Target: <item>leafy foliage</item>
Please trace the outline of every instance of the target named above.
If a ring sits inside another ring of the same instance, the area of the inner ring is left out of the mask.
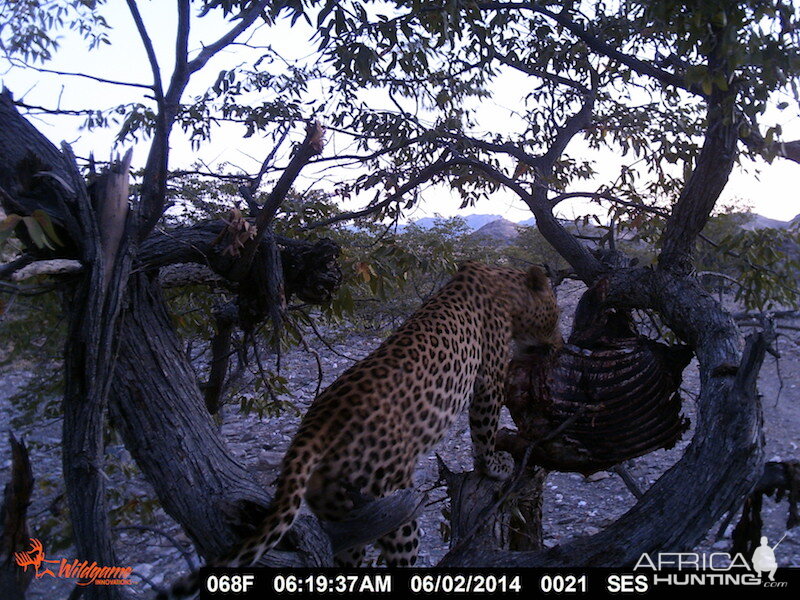
[[[78,33],[88,44],[90,50],[111,43],[108,36],[109,24],[98,10],[106,0],[70,0],[61,2],[30,0],[8,0],[0,4],[0,49],[9,60],[18,57],[24,61],[43,62],[50,60],[59,47],[59,34],[62,30]]]
[[[738,228],[731,231],[720,240],[719,251],[725,253],[727,259],[727,270],[737,282],[735,289],[735,299],[743,304],[746,309],[752,310],[765,311],[797,306],[800,299],[800,235],[800,228],[795,224],[787,229],[766,228],[751,230]]]

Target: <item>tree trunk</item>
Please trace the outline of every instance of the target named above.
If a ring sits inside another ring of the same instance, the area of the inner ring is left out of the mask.
[[[127,212],[127,169],[112,165],[107,184],[91,199],[69,147],[64,145],[61,153],[17,112],[8,92],[0,96],[0,147],[3,151],[0,161],[0,199],[7,211],[29,216],[36,209],[43,210],[65,238],[68,246],[59,249],[71,258],[76,256],[85,267],[80,281],[67,291],[67,310],[69,323],[64,362],[65,390],[62,404],[64,413],[62,458],[67,495],[77,552],[81,558],[102,565],[116,565],[108,524],[108,513],[105,501],[105,480],[102,475],[104,450],[102,433],[107,396],[112,377],[115,351],[115,329],[131,264],[131,253],[126,240],[134,224]],[[116,586],[92,586],[87,589],[88,598],[114,600],[124,596]],[[99,214],[110,214],[111,206],[116,213],[113,227],[101,231]],[[35,253],[47,254],[28,239],[25,244]]]
[[[129,303],[122,317],[119,352],[110,402],[112,424],[121,432],[127,447],[154,488],[165,510],[179,522],[204,556],[219,556],[235,539],[235,524],[244,501],[265,506],[270,498],[248,471],[231,457],[205,406],[194,372],[188,362],[167,313],[157,279],[151,274],[136,274],[129,284]]]
[[[188,532],[204,556],[218,556],[238,538],[238,532],[252,526],[269,498],[249,472],[231,457],[207,413],[195,376],[178,342],[161,297],[156,267],[188,257],[188,261],[217,265],[223,273],[232,266],[224,261],[207,228],[182,228],[200,242],[189,252],[177,242],[181,231],[153,236],[143,243],[135,274],[131,275],[138,222],[128,211],[126,162],[102,184],[88,190],[68,147],[59,151],[16,111],[9,93],[0,94],[0,201],[7,212],[27,216],[43,209],[65,244],[53,250],[37,248],[20,225],[17,230],[33,258],[67,258],[80,260],[80,278],[68,291],[66,309],[69,323],[64,362],[65,378],[63,441],[64,474],[77,557],[106,566],[117,565],[111,541],[103,475],[105,413],[108,398],[116,426],[167,510]],[[327,239],[313,243],[276,240],[281,259],[293,268],[285,290],[313,303],[331,298],[342,277],[335,260],[339,249]],[[302,519],[293,536],[301,552],[278,559],[281,564],[316,566],[330,563],[330,546],[321,542],[317,523]],[[118,586],[89,586],[82,590],[85,598],[115,600],[124,596]],[[1,275],[6,278],[30,261],[21,259]],[[271,274],[257,271],[252,277],[266,277]]]

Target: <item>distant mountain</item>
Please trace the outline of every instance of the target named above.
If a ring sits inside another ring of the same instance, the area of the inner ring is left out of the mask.
[[[465,220],[466,224],[472,231],[476,231],[485,225],[491,222],[503,218],[499,215],[477,214],[473,214],[471,215],[459,215]],[[442,221],[447,219],[444,217],[425,217],[412,222],[412,224],[423,229],[429,229],[433,227],[437,221]]]
[[[460,215],[474,234],[479,232],[486,237],[509,241],[518,235],[516,226],[535,226],[537,220],[533,217],[515,223],[506,219],[499,215],[483,214],[472,214],[468,215]],[[765,228],[776,228],[783,229],[800,224],[800,213],[790,221],[783,221],[772,219],[753,213],[744,213],[747,220],[742,227],[747,230],[757,230]],[[446,217],[426,217],[410,223],[424,229],[429,229],[434,226],[437,221],[445,220]],[[573,222],[569,220],[561,220],[567,228],[575,227]],[[407,226],[401,225],[397,228],[401,231]]]
[[[783,221],[772,219],[753,213],[744,213],[748,220],[742,225],[743,229],[752,231],[766,228],[783,229],[787,228],[800,219],[800,215],[796,216],[792,221]]]
[[[507,244],[512,242],[519,234],[518,230],[519,225],[503,218],[499,218],[484,225],[470,235],[475,238],[485,238],[492,241]]]

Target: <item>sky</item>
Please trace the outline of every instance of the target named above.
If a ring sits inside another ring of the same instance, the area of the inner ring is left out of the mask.
[[[110,37],[113,45],[88,53],[85,43],[73,36],[63,36],[61,49],[45,67],[55,70],[80,72],[120,80],[148,84],[152,77],[142,45],[124,2],[113,0],[102,10],[113,28]],[[12,91],[15,97],[31,104],[71,109],[84,108],[106,108],[125,102],[140,101],[145,90],[97,83],[88,79],[40,73],[12,67],[0,58],[0,82]],[[723,203],[742,201],[755,212],[774,219],[790,220],[800,212],[795,182],[800,174],[800,165],[778,158],[772,165],[747,161],[735,170],[721,199]],[[211,166],[227,162],[251,172],[257,171],[261,161],[272,145],[257,136],[243,140],[240,129],[232,127],[215,131],[211,142],[197,151],[192,149],[182,131],[176,128],[171,139],[170,168],[188,167],[198,157]],[[30,117],[34,125],[56,145],[63,139],[72,144],[78,156],[87,156],[92,151],[101,159],[111,155],[115,130],[80,131],[81,117],[40,116]],[[164,77],[168,77],[173,56],[174,4],[140,1],[139,6],[161,62]],[[620,159],[609,152],[591,153],[582,140],[576,138],[567,151],[593,158],[599,174],[594,182],[577,183],[575,189],[591,191],[604,182],[614,181],[619,171]],[[512,221],[520,221],[530,217],[530,212],[513,193],[503,191],[464,212],[498,214]],[[411,220],[436,213],[445,216],[459,214],[460,199],[441,188],[430,188],[423,193],[424,203],[405,217]],[[220,69],[242,62],[248,51],[239,45],[222,52],[193,80],[187,97],[214,82]],[[509,92],[496,95],[506,101],[490,100],[480,109],[486,130],[502,126],[510,117],[516,90],[513,79],[506,84]],[[269,42],[289,56],[302,56],[312,47],[298,32],[283,26],[269,32]],[[194,20],[190,48],[196,48],[215,39],[229,27],[219,18]],[[800,139],[800,121],[793,102],[791,109],[768,115],[783,126],[785,140]],[[574,201],[558,206],[562,216],[568,218],[588,213],[603,214],[605,210],[595,204]],[[343,152],[350,141],[329,131],[325,155]],[[148,144],[146,140],[134,145],[134,167],[144,165]],[[299,188],[316,184],[315,174],[307,169],[306,176],[297,182]],[[356,198],[343,208],[353,210],[366,203],[369,198]],[[289,139],[301,140],[303,133],[298,126]],[[256,39],[268,32],[262,30],[256,34]],[[124,151],[130,144],[115,151]]]

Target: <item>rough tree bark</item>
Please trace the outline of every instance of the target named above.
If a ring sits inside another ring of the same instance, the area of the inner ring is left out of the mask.
[[[0,147],[4,150],[0,164],[0,187],[5,210],[29,214],[36,208],[43,209],[71,242],[73,255],[85,265],[83,276],[67,292],[68,334],[65,350],[65,391],[63,401],[63,464],[68,500],[77,549],[82,557],[102,565],[115,565],[116,561],[110,536],[105,498],[105,480],[102,475],[103,449],[103,419],[108,391],[113,375],[117,318],[125,293],[125,285],[131,264],[131,254],[126,235],[119,233],[132,227],[132,219],[118,213],[115,226],[106,231],[99,230],[99,215],[108,203],[116,207],[127,207],[127,197],[107,196],[108,192],[126,193],[127,184],[110,184],[99,190],[92,200],[67,145],[60,154],[33,126],[18,115],[9,94],[4,92],[0,97]],[[122,591],[112,586],[92,586],[90,597],[112,600],[122,597]],[[109,173],[107,181],[120,177],[127,181],[127,172]]]

